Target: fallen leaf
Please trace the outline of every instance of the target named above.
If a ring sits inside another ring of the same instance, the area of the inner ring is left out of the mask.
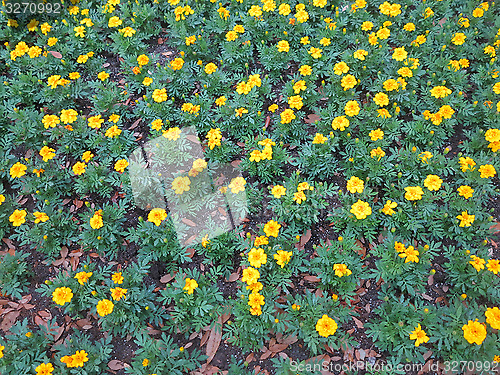
[[[312,113],[311,115],[310,113],[304,121],[309,124],[313,123],[322,119],[321,118],[319,115]]]
[[[222,318],[220,315],[217,322],[220,327],[221,328],[217,329],[217,325],[214,325],[210,332],[210,335],[207,342],[206,355],[208,356],[207,360],[207,364],[211,362],[211,361],[214,357],[220,344],[222,336]]]
[[[197,225],[197,224],[190,220],[186,218],[182,218],[181,221],[186,224],[192,227],[196,227]]]
[[[358,319],[356,317],[352,317],[355,323],[358,328],[364,328],[364,326],[363,322],[362,322]]]
[[[207,341],[210,335],[211,331],[209,330],[207,330],[203,335],[200,341],[200,347],[202,347]]]
[[[238,280],[239,278],[239,273],[237,272],[233,273],[232,273],[227,280],[229,282],[234,282]]]
[[[135,129],[139,124],[142,120],[140,117],[139,119],[138,119],[133,123],[129,129],[130,130]]]
[[[9,330],[13,325],[20,314],[20,311],[11,311],[5,315],[3,320],[1,324],[0,325],[0,330],[4,331],[5,332]]]
[[[310,275],[306,275],[305,277],[304,275],[304,280],[311,282],[320,282],[321,280],[316,276]]]
[[[269,347],[269,350],[275,353],[280,352],[284,350],[288,347],[288,344],[282,343],[281,344],[277,343]]]
[[[160,280],[161,283],[167,283],[174,279],[175,275],[175,273],[171,274],[167,274],[161,277]]]
[[[255,358],[254,353],[251,353],[246,357],[245,362],[249,363],[255,360]]]
[[[113,370],[120,370],[125,368],[130,367],[130,365],[122,361],[118,360],[112,360],[108,363],[108,367]]]
[[[299,249],[303,249],[305,245],[310,239],[312,234],[310,229],[308,229],[304,235],[300,237]]]
[[[264,360],[268,358],[272,355],[276,353],[271,352],[273,351],[268,350],[264,353],[263,353],[259,359],[260,361]]]
[[[56,51],[46,51],[56,58],[60,59],[62,58],[62,54]]]

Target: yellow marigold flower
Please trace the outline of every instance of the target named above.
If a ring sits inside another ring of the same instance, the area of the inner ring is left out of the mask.
[[[333,270],[335,271],[335,275],[339,277],[348,276],[352,274],[352,271],[347,268],[347,265],[343,264],[334,264]]]
[[[348,116],[352,117],[358,115],[360,111],[360,108],[358,102],[355,100],[351,100],[347,102],[344,108],[345,114]]]
[[[279,250],[278,249],[277,254],[274,254],[274,258],[277,262],[278,265],[282,268],[289,263],[290,260],[292,255],[292,252],[285,251],[281,250]]]
[[[266,264],[267,260],[267,255],[265,254],[263,249],[259,248],[252,248],[248,254],[248,260],[251,266],[256,268],[260,268],[262,264]]]
[[[0,207],[2,204],[6,199],[4,195],[2,194],[0,194]]]
[[[110,18],[108,22],[108,27],[116,27],[121,25],[122,24],[122,20],[118,17],[116,16],[114,16]]]
[[[114,166],[115,171],[122,173],[123,173],[126,167],[128,167],[129,164],[128,161],[124,159],[121,159],[117,161]]]
[[[214,73],[217,69],[217,66],[213,63],[208,63],[205,67],[204,69],[206,73],[210,75],[210,74]]]
[[[246,181],[243,177],[235,177],[237,178],[233,178],[228,186],[233,194],[237,194],[240,192],[241,192],[245,191],[245,187]]]
[[[272,188],[271,193],[275,198],[279,198],[282,196],[286,194],[286,188],[281,185],[276,185]]]
[[[476,321],[469,320],[467,324],[462,327],[464,333],[464,337],[470,344],[474,344],[481,345],[486,337],[487,332],[484,323],[479,323],[476,318]]]
[[[453,38],[451,40],[452,43],[456,45],[461,45],[465,42],[466,36],[465,34],[461,33],[455,33],[453,36]]]
[[[155,89],[153,92],[152,97],[155,102],[160,103],[165,101],[168,99],[168,95],[166,93],[166,89],[164,88],[160,89]]]
[[[235,117],[242,117],[243,114],[248,113],[248,110],[246,108],[242,107],[235,109]]]
[[[185,176],[186,177],[178,177],[174,179],[171,185],[176,194],[182,194],[190,190],[190,185],[191,181],[190,181],[189,177]]]
[[[77,279],[80,285],[84,285],[84,283],[86,283],[92,275],[94,273],[90,272],[85,272],[83,271],[78,273],[73,277],[76,279]]]
[[[420,344],[424,343],[426,343],[429,341],[429,337],[426,335],[425,331],[421,329],[421,325],[419,323],[418,325],[413,332],[409,335],[411,340],[417,340],[415,341],[415,345],[417,348]]]
[[[167,214],[165,210],[161,208],[154,208],[149,212],[147,221],[154,223],[158,227],[162,222],[164,220],[167,218]]]
[[[295,94],[299,94],[301,90],[302,91],[305,91],[307,88],[304,80],[299,80],[293,85],[293,89]]]
[[[489,129],[485,132],[484,137],[485,135],[485,140],[489,142],[496,142],[500,141],[500,130],[498,129]]]
[[[236,40],[239,37],[237,32],[233,30],[229,31],[228,31],[225,36],[227,41],[231,42],[232,41]]]
[[[357,82],[356,78],[352,75],[350,74],[346,74],[341,80],[341,85],[345,91],[356,86]]]
[[[97,116],[92,116],[88,118],[88,126],[94,129],[99,129],[104,121],[105,120],[101,118],[101,115],[95,115]],[[62,116],[61,114],[61,118],[62,120]]]
[[[41,222],[45,222],[49,220],[49,218],[47,214],[45,213],[36,211],[36,212],[33,213],[35,217],[35,219],[34,223],[37,224]]]
[[[396,212],[392,209],[397,207],[397,203],[390,200],[387,200],[384,206],[381,210],[381,212],[382,212],[386,215],[392,216],[392,215]]]
[[[65,124],[70,124],[76,121],[78,114],[75,110],[71,109],[67,110],[61,110],[60,121]]]
[[[253,308],[261,308],[259,307],[265,304],[264,300],[264,296],[261,295],[257,292],[252,292],[249,296],[249,300],[248,305],[249,305]]]
[[[316,133],[315,135],[312,143],[315,144],[325,144],[323,143],[327,142],[328,138],[324,136],[324,135],[320,133]]]
[[[96,307],[97,312],[99,316],[103,317],[112,313],[114,306],[113,302],[107,299],[104,299],[99,301]]]
[[[406,31],[410,31],[408,32],[415,31],[416,28],[415,27],[414,23],[408,22],[410,23],[406,23],[403,28]]]
[[[270,221],[266,223],[263,230],[267,237],[273,236],[273,237],[277,238],[279,233],[279,229],[281,228],[281,225],[275,221],[274,220],[270,220]]]
[[[411,186],[405,188],[405,198],[408,200],[413,201],[422,199],[422,197],[424,193],[421,187],[419,186]]]
[[[119,32],[123,34],[124,37],[129,37],[133,36],[136,32],[137,31],[130,27],[126,27],[124,28],[119,30]]]
[[[472,197],[474,191],[471,187],[466,185],[461,185],[457,190],[460,196],[462,196],[466,199]]]
[[[99,228],[103,227],[102,210],[98,210],[98,211],[94,213],[90,220],[90,225],[92,229],[101,229]]]
[[[83,38],[84,38],[86,30],[84,26],[76,26],[78,27],[74,27],[75,35],[76,36]]]
[[[482,17],[484,14],[484,10],[481,8],[475,8],[472,13],[473,17],[478,18]]]
[[[176,58],[170,62],[170,66],[174,71],[182,69],[182,68],[184,64],[184,60],[181,58]]]
[[[35,370],[37,374],[35,375],[52,375],[52,373],[54,370],[54,368],[52,364],[50,363],[43,363],[41,364],[35,368]],[[27,337],[31,337],[31,332],[26,333]]]
[[[302,9],[295,13],[295,17],[299,23],[303,23],[307,21],[309,18],[309,13]],[[300,5],[299,3],[298,5]]]
[[[282,40],[278,42],[277,47],[279,52],[288,52],[290,48],[289,45],[288,41],[284,40]]]
[[[122,130],[118,128],[118,126],[117,125],[113,125],[105,132],[105,136],[110,138],[117,137],[121,134]]]
[[[28,213],[24,210],[20,210],[16,209],[9,217],[9,221],[13,223],[11,224],[14,226],[19,226],[24,223],[26,222],[25,218],[27,214]]]
[[[149,365],[149,361],[146,357],[142,362],[143,367],[145,367]]]
[[[443,181],[443,180],[438,177],[440,176],[434,175],[428,175],[425,180],[424,182],[424,186],[428,188],[431,191],[435,191],[439,190]]]
[[[335,64],[334,68],[334,72],[336,75],[340,75],[344,74],[348,72],[350,68],[349,67],[345,62],[341,61],[341,62]]]
[[[397,61],[402,61],[406,59],[408,55],[407,52],[406,50],[405,52],[405,46],[399,48],[395,48],[392,55],[392,59],[396,60]]]
[[[389,98],[386,93],[379,92],[374,96],[373,100],[375,103],[376,104],[382,107],[388,105],[389,103]]]
[[[290,108],[294,108],[298,110],[299,110],[302,108],[303,104],[302,97],[298,95],[293,96],[289,97],[288,102],[288,103],[290,106]]]
[[[327,46],[331,44],[331,39],[329,38],[322,38],[319,43],[323,46]]]
[[[163,137],[164,137],[170,140],[175,141],[179,138],[180,138],[180,134],[182,133],[181,129],[177,127],[172,127],[174,128],[170,128],[162,133]]]
[[[258,18],[259,17],[262,15],[262,10],[260,6],[256,5],[252,5],[250,9],[249,8],[248,13],[250,16]]]
[[[291,9],[289,4],[283,3],[279,6],[278,10],[280,15],[287,16],[291,13]]]
[[[338,326],[334,319],[333,319],[329,317],[325,314],[317,322],[315,327],[319,335],[323,337],[328,337],[335,334],[336,330],[337,330]]]
[[[384,27],[383,27],[376,32],[376,36],[381,40],[388,39],[390,35],[390,31],[388,28]]]
[[[351,193],[362,193],[364,189],[364,181],[359,178],[355,176],[352,176],[347,182],[347,190]]]
[[[80,175],[84,173],[87,166],[85,163],[80,162],[76,162],[72,169],[75,174],[76,175]]]
[[[303,191],[299,191],[295,193],[293,199],[296,203],[300,204],[307,199]]]
[[[351,208],[350,212],[354,214],[358,220],[364,219],[370,215],[372,214],[372,210],[368,203],[360,200],[358,198],[358,201],[351,206]]]
[[[398,257],[405,258],[405,263],[412,262],[418,263],[419,261],[418,254],[419,256],[419,251],[415,250],[413,246],[409,246],[408,248],[404,249],[404,251],[397,255],[400,256]]]
[[[295,114],[294,114],[293,110],[288,108],[289,109],[285,109],[280,115],[282,124],[287,124],[291,122],[292,120],[296,118]]]
[[[112,281],[116,284],[122,284],[124,280],[123,275],[122,277],[122,272],[117,272],[112,275]]]
[[[233,31],[237,32],[238,33],[244,33],[245,31],[245,29],[243,25],[240,25],[238,24],[233,27]]]
[[[490,259],[489,261],[488,259],[487,268],[488,270],[496,275],[500,272],[500,260],[496,259]]]
[[[358,49],[353,53],[353,57],[360,60],[365,60],[365,56],[369,55],[367,51],[362,49]]]
[[[304,36],[306,37],[302,37],[300,40],[300,43],[304,45],[310,44],[310,41],[308,36]]]
[[[381,140],[383,139],[384,133],[379,127],[378,129],[370,131],[369,135],[372,141]]]
[[[372,149],[370,153],[371,158],[373,158],[378,157],[378,161],[380,161],[381,158],[385,156],[385,152],[379,147],[375,148],[377,149]]]
[[[257,283],[258,280],[260,276],[260,274],[258,270],[252,267],[248,267],[242,271],[242,282],[246,282],[248,286]]]
[[[273,104],[269,106],[268,109],[268,110],[273,113],[280,107],[277,104]]]
[[[430,90],[432,96],[436,98],[444,98],[448,96],[452,91],[444,86],[437,86]]]
[[[314,47],[311,47],[308,52],[314,59],[318,59],[321,58],[322,54],[322,49]]]
[[[368,35],[368,40],[371,46],[372,45],[377,45],[378,41],[377,33],[373,32]]]
[[[482,165],[479,167],[480,177],[482,178],[486,178],[493,177],[496,175],[496,171],[493,165],[487,164],[486,165]]]
[[[374,26],[372,22],[368,21],[364,21],[361,26],[362,31],[368,31],[372,30],[372,29]]]
[[[475,219],[475,215],[471,215],[467,213],[467,209],[466,211],[462,211],[462,213],[455,218],[459,219],[461,221],[459,226],[462,227],[467,227],[471,226]]]
[[[52,294],[52,299],[55,303],[59,305],[63,305],[70,302],[73,296],[72,290],[70,288],[66,287],[58,287],[60,288],[56,288]]]
[[[332,121],[332,128],[335,130],[339,130],[344,131],[349,125],[349,120],[344,116],[336,116]]]
[[[487,317],[486,322],[494,329],[500,329],[500,310],[497,306],[492,308],[487,308],[487,310],[485,313],[486,319]]]
[[[397,90],[399,86],[399,85],[396,80],[392,79],[385,80],[383,84],[384,90],[389,91]]]

